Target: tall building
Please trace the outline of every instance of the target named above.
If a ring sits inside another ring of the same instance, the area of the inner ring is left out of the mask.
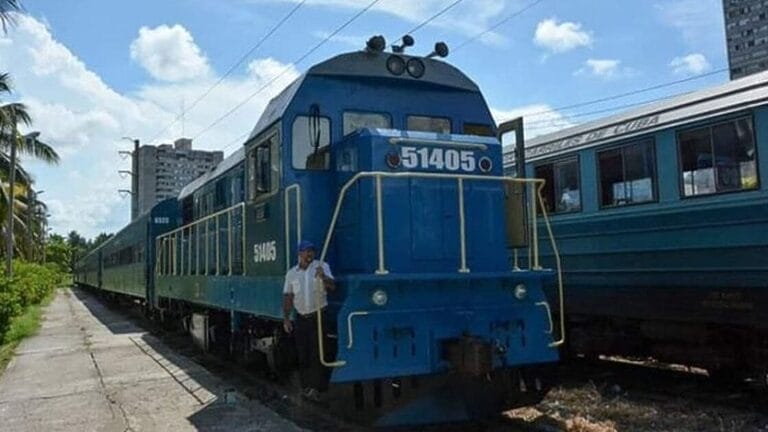
[[[176,140],[173,145],[165,144],[158,146],[141,146],[138,150],[138,191],[134,187],[132,191],[135,198],[132,202],[132,220],[151,209],[157,203],[165,199],[177,196],[183,187],[196,178],[210,170],[223,160],[223,151],[210,151],[192,150],[192,139],[182,138]]]
[[[723,0],[730,75],[731,79],[735,79],[768,69],[768,0]]]

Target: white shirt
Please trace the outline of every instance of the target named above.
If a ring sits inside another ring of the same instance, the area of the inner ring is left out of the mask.
[[[305,315],[315,312],[319,309],[327,305],[326,293],[323,285],[319,284],[320,296],[319,306],[314,284],[316,271],[321,264],[327,278],[334,279],[330,269],[327,263],[322,263],[318,260],[313,260],[306,269],[302,269],[297,265],[290,269],[285,276],[285,282],[283,292],[285,294],[294,294],[293,303],[298,313]]]

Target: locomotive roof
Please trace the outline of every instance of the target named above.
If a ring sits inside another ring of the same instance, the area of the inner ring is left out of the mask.
[[[407,74],[396,76],[389,73],[386,67],[386,62],[391,53],[374,53],[367,51],[358,51],[339,55],[315,65],[295,80],[269,102],[248,138],[246,142],[257,136],[276,121],[282,117],[296,93],[309,76],[363,77],[401,80],[424,83],[471,92],[479,92],[478,86],[457,68],[447,63],[430,58],[397,54],[407,62],[410,58],[419,58],[425,65],[425,71],[422,78],[416,79]],[[225,159],[213,170],[197,178],[185,186],[178,196],[179,200],[185,198],[212,179],[217,177],[237,164],[244,159],[244,147],[240,147],[237,151]]]
[[[715,87],[689,93],[622,113],[593,121],[531,139],[526,144],[526,160],[532,160],[551,156],[597,145],[611,140],[628,138],[658,130],[668,128],[750,108],[768,102],[768,71],[735,80]],[[511,148],[505,154],[505,161],[513,164]]]
[[[456,67],[444,62],[429,58],[396,54],[407,61],[413,58],[417,58],[424,62],[425,70],[423,77],[416,79],[407,74],[396,76],[388,72],[386,65],[387,59],[393,54],[385,52],[377,53],[366,51],[358,51],[339,55],[313,66],[270,101],[250,135],[249,140],[256,136],[271,125],[283,115],[298,90],[309,76],[365,77],[370,78],[391,79],[424,83],[472,92],[479,92],[478,86]]]
[[[214,169],[198,177],[183,188],[179,194],[178,200],[181,200],[187,196],[191,195],[196,190],[210,180],[219,176],[235,166],[244,159],[244,155],[245,151],[244,147],[239,147],[237,151],[234,152],[217,165]]]

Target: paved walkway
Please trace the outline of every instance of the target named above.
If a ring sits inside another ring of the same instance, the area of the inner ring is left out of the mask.
[[[226,384],[190,360],[175,354],[154,337],[144,332],[122,316],[107,309],[89,295],[77,290],[60,291],[48,308],[39,334],[24,341],[0,379],[0,431],[188,431],[192,430],[219,431],[296,431],[301,429],[259,403],[237,396],[225,398]]]

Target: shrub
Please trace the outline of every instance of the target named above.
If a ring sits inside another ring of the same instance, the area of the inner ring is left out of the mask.
[[[19,315],[29,306],[38,304],[49,295],[65,280],[66,275],[57,270],[55,266],[37,264],[20,261],[14,261],[13,266],[14,273],[12,278],[7,278],[4,273],[0,273],[0,341],[1,343],[12,318]]]

